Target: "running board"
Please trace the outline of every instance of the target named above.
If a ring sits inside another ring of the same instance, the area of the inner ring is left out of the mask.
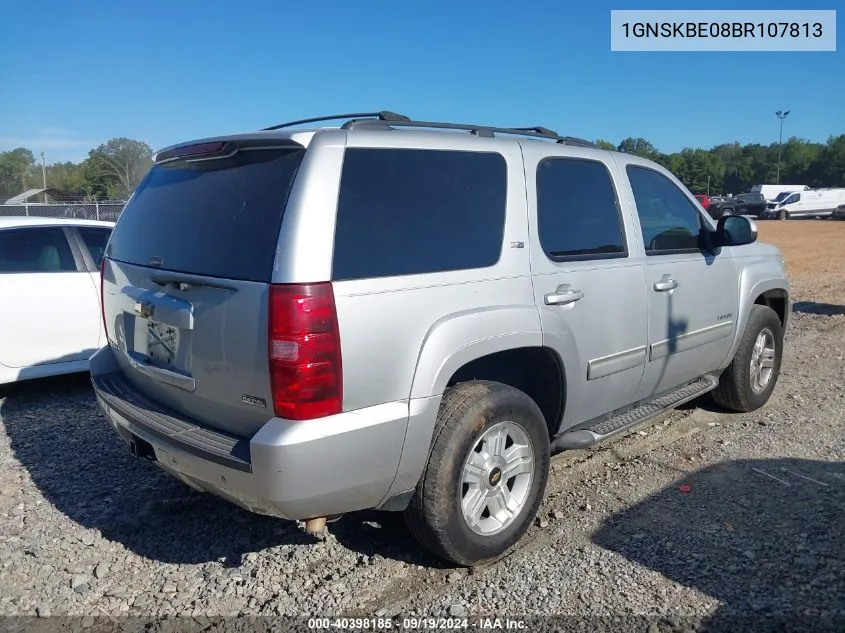
[[[629,429],[663,413],[669,411],[714,389],[718,384],[718,379],[711,376],[704,376],[682,387],[616,415],[595,421],[589,426],[582,429],[569,431],[552,441],[551,451],[586,448]]]

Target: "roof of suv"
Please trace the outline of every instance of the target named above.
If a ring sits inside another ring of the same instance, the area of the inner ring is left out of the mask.
[[[394,132],[424,143],[429,140],[437,144],[443,144],[444,134],[451,133],[456,145],[460,145],[463,139],[477,147],[470,139],[487,138],[497,141],[514,141],[518,138],[549,141],[564,145],[598,149],[594,143],[583,139],[559,135],[554,131],[541,126],[517,127],[500,127],[485,125],[422,121],[413,120],[406,116],[384,111],[371,113],[336,115],[299,120],[272,126],[259,131],[203,138],[171,145],[156,152],[156,159],[177,149],[209,143],[228,141],[259,141],[271,138],[290,141],[306,148],[316,135],[344,133],[359,137],[374,133]],[[346,119],[341,125],[300,127],[304,125]]]

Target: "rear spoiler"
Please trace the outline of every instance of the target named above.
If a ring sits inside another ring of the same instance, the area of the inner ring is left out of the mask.
[[[192,162],[221,159],[231,157],[241,150],[264,149],[304,149],[303,145],[289,138],[269,137],[244,137],[233,139],[213,139],[194,141],[188,143],[171,146],[156,152],[152,158],[156,165],[178,160]]]

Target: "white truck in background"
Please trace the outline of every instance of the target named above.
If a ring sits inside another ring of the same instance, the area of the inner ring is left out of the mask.
[[[798,191],[791,194],[782,201],[769,203],[766,209],[760,217],[783,219],[788,219],[794,217],[831,217],[836,209],[845,204],[845,188],[829,188],[823,189]]]
[[[805,185],[777,185],[763,184],[761,185],[755,185],[750,189],[750,193],[761,193],[768,201],[772,201],[780,194],[786,192],[795,192],[806,191],[810,189],[810,187]]]

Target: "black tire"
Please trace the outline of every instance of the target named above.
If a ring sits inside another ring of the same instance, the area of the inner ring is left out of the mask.
[[[457,565],[470,566],[492,562],[501,558],[521,539],[535,517],[543,498],[549,471],[549,432],[542,413],[536,403],[524,393],[510,386],[490,381],[471,381],[457,384],[446,391],[440,407],[428,460],[411,502],[404,514],[409,530],[423,546],[437,556]],[[459,491],[464,463],[486,430],[503,421],[515,422],[530,439],[533,450],[533,468],[527,495],[520,511],[501,532],[485,536],[472,530],[463,515]]]
[[[784,210],[780,210],[778,213],[777,218],[780,220],[786,220],[790,217],[789,216],[788,212]]]
[[[717,388],[711,393],[715,402],[724,408],[739,412],[749,412],[762,407],[768,400],[777,383],[783,352],[783,329],[780,319],[774,310],[764,305],[754,305],[751,310],[747,324],[736,353],[731,363],[721,376]],[[774,360],[772,375],[764,389],[756,391],[752,388],[751,365],[754,346],[759,334],[767,329],[772,334],[774,341]]]
[[[728,216],[733,215],[734,211],[734,209],[730,208],[726,208],[722,210],[721,215],[724,216]]]

